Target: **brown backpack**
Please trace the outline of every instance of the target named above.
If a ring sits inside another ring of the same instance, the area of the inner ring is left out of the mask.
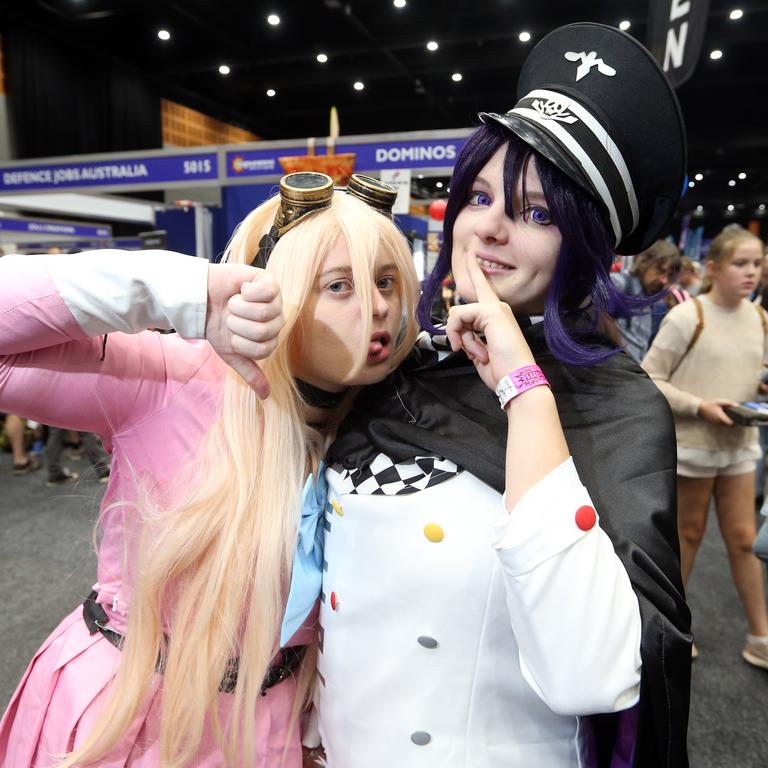
[[[669,374],[671,377],[698,340],[704,328],[704,318],[703,305],[698,297],[691,297],[695,307],[697,315],[697,324],[693,334],[683,354]],[[760,317],[764,335],[768,334],[768,313],[758,304],[753,304]]]

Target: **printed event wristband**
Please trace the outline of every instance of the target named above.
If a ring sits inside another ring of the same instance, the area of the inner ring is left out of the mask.
[[[549,387],[549,383],[540,367],[536,365],[527,365],[519,368],[505,375],[499,382],[495,390],[496,395],[499,399],[501,409],[504,410],[513,398],[532,388],[543,385]]]

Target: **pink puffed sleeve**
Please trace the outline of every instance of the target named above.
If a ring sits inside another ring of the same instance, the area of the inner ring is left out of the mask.
[[[169,343],[162,335],[144,330],[148,326],[175,328],[189,337],[203,334],[206,304],[207,262],[163,251],[139,255],[116,251],[99,251],[67,256],[35,257],[13,256],[0,259],[0,411],[14,413],[54,426],[93,432],[106,438],[161,409],[212,352],[206,343],[185,342],[178,338]]]

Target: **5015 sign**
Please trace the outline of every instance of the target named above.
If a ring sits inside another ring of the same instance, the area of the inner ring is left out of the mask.
[[[203,158],[197,159],[184,160],[183,165],[183,173],[186,175],[198,175],[211,173],[213,166],[210,158]]]

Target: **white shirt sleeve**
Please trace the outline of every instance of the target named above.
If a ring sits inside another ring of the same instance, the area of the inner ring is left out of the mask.
[[[520,665],[525,680],[553,711],[566,716],[621,711],[634,705],[639,699],[641,622],[638,602],[625,569],[596,517],[594,525],[583,531],[576,523],[576,512],[582,507],[590,508],[581,514],[589,521],[593,504],[570,458],[531,488],[509,514],[505,502],[493,531],[493,541],[503,570],[511,621],[520,651]]]
[[[107,249],[81,253],[19,258],[44,260],[58,291],[82,329],[90,337],[113,331],[137,333],[150,327],[177,331],[183,338],[204,339],[207,304],[207,289],[208,261],[168,251],[154,250],[132,252]]]

